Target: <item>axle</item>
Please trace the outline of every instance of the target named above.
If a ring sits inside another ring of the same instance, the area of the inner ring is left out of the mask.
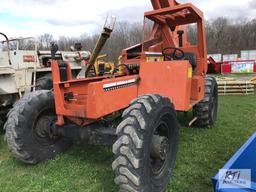
[[[60,126],[52,125],[51,130],[52,128],[53,137],[59,137],[59,136],[68,138],[72,140],[81,142],[86,144],[97,145],[106,145],[111,146],[117,139],[117,137],[115,133],[115,129],[107,127],[106,127],[100,123],[95,123],[85,127],[84,127],[74,124],[65,124],[64,126]]]

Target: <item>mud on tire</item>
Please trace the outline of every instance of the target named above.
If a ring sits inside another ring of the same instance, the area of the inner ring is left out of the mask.
[[[178,145],[178,126],[176,112],[173,105],[168,98],[165,98],[158,95],[145,95],[133,101],[130,106],[123,113],[123,120],[117,128],[118,139],[113,146],[113,152],[115,156],[115,159],[111,166],[115,172],[115,182],[119,187],[120,191],[141,192],[160,192],[164,191],[169,182],[173,169],[176,157]],[[163,143],[167,144],[162,146],[166,150],[162,150],[164,158],[154,153],[158,143]]]
[[[55,122],[55,109],[53,93],[50,91],[40,90],[42,91],[37,91],[27,94],[14,104],[14,107],[10,111],[7,116],[8,118],[4,128],[6,131],[5,139],[6,139],[8,146],[13,155],[18,159],[28,164],[36,164],[51,158],[60,153],[70,146],[71,141],[65,138],[57,138],[50,137],[50,128],[51,124]]]
[[[193,116],[198,118],[195,123],[195,126],[203,128],[206,128],[214,125],[217,119],[218,103],[218,86],[215,78],[213,77],[207,76],[206,79],[205,92],[205,96],[203,100],[201,102],[194,106],[193,111]]]

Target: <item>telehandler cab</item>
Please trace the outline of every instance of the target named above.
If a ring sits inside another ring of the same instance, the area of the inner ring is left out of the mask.
[[[216,79],[206,76],[207,68],[207,58],[206,39],[203,13],[192,4],[180,4],[173,0],[151,0],[154,10],[145,13],[145,21],[141,43],[122,51],[122,63],[116,66],[111,75],[96,76],[90,73],[96,58],[113,29],[114,21],[110,19],[106,24],[84,71],[77,79],[72,79],[70,65],[66,62],[58,62],[53,59],[51,63],[54,87],[53,91],[38,91],[26,95],[16,103],[8,116],[8,120],[5,125],[7,142],[12,153],[20,160],[29,164],[36,164],[46,160],[65,150],[74,139],[80,139],[90,144],[105,145],[113,145],[114,160],[112,166],[115,173],[115,182],[119,187],[120,191],[143,192],[160,192],[165,190],[172,174],[178,148],[178,124],[176,111],[184,112],[193,111],[193,123],[199,127],[210,127],[216,122],[218,100]],[[196,45],[191,45],[187,39],[187,28],[188,24],[196,24],[198,41]],[[121,121],[116,129],[114,117],[118,117],[122,113]],[[148,21],[152,21],[153,25],[148,25]]]

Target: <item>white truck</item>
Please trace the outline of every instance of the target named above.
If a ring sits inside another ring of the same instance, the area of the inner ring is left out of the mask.
[[[31,38],[25,38],[15,39],[9,40],[5,34],[0,32],[0,36],[4,38],[0,43],[0,101],[0,121],[4,122],[5,116],[9,109],[14,103],[17,100],[21,97],[27,92],[33,91],[37,89],[52,89],[52,81],[50,64],[51,56],[51,51],[41,51],[37,49],[37,45],[38,44],[34,43],[33,48],[25,49],[24,46],[21,49],[21,44],[19,43]],[[71,63],[71,67],[73,71],[74,76],[78,74],[81,69],[84,60],[90,58],[90,52],[86,51],[81,51],[81,47],[78,43],[78,48],[68,52],[64,51],[58,51],[56,55],[55,54],[55,59],[59,60],[63,60]]]

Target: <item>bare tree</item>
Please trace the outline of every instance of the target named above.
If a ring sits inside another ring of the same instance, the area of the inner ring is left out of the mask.
[[[39,49],[50,49],[50,44],[53,40],[54,41],[53,35],[49,34],[44,34],[38,37],[39,43]]]
[[[206,25],[207,45],[209,53],[220,53],[224,54],[235,53],[239,54],[241,50],[245,50],[256,49],[256,19],[252,20],[242,19],[229,19],[221,17],[213,20],[206,21]],[[108,41],[102,52],[108,54],[108,60],[117,62],[117,59],[123,49],[141,42],[142,32],[142,24],[138,23],[123,22],[119,22],[116,26],[114,31],[111,37]],[[83,34],[79,37],[73,38],[63,36],[59,38],[58,43],[60,50],[70,50],[70,46],[76,43],[80,42],[83,46],[83,50],[87,50],[92,51],[98,38],[100,32],[92,35],[87,34]],[[39,37],[39,41],[40,49],[49,49],[50,42],[54,40],[52,35],[48,34],[44,34]],[[189,41],[193,44],[197,44],[197,34],[196,27],[192,25],[189,28],[188,33],[188,37]]]

